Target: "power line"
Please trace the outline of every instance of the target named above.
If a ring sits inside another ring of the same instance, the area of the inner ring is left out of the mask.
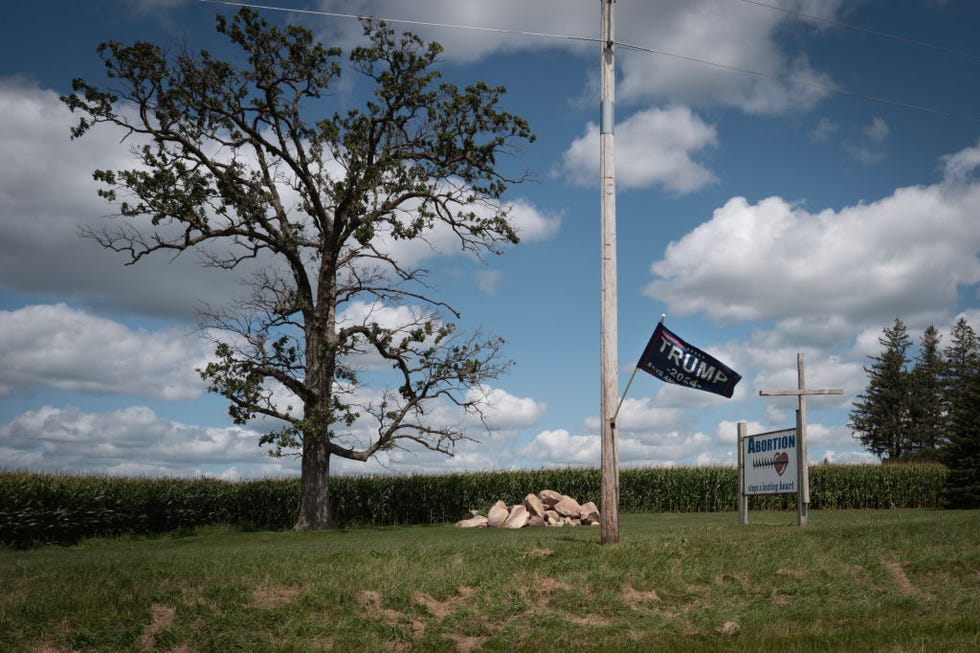
[[[741,2],[781,12],[790,15],[826,24],[871,34],[879,37],[886,38],[962,57],[980,61],[980,55],[974,53],[953,49],[943,46],[870,28],[865,26],[849,23],[821,16],[806,13],[769,4],[756,0],[738,0]]]
[[[247,2],[239,2],[231,0],[197,0],[200,2],[283,12],[363,20],[382,20],[389,23],[446,28],[526,36],[598,43],[601,39],[594,37],[583,37],[541,32],[442,23],[405,19],[381,18],[375,16],[293,8],[263,5]]]
[[[980,117],[954,113],[932,107],[913,104],[849,90],[834,86],[797,78],[771,74],[683,55],[632,44],[617,42],[618,46],[632,50],[660,55],[740,73],[747,74],[771,80],[801,85],[836,94],[918,111],[971,122],[980,123]]]
[[[616,41],[615,45],[634,51],[663,56],[776,81],[800,85],[835,94],[970,122],[980,123],[980,117],[955,113],[932,107],[904,102],[844,89],[836,86],[729,65],[643,46]],[[498,28],[432,22],[406,19],[381,18],[374,16],[273,6],[232,0],[198,0],[199,2],[301,14],[363,20],[382,20],[390,23],[517,35],[533,37],[599,43],[600,38]],[[809,15],[782,9],[750,0],[740,0],[778,10],[809,17]]]

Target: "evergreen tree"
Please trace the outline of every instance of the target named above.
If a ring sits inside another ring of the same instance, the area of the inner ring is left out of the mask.
[[[910,418],[911,422],[911,447],[914,451],[913,457],[919,460],[936,460],[938,452],[948,428],[947,409],[945,400],[943,355],[940,349],[940,336],[938,330],[931,324],[924,332],[920,340],[919,350],[911,376]]]
[[[974,329],[961,317],[951,332],[950,342],[945,351],[946,378],[945,382],[950,414],[948,443],[943,450],[942,460],[949,469],[947,480],[949,507],[980,507],[980,369],[980,343]]]
[[[965,385],[968,380],[975,372],[980,361],[980,340],[973,329],[962,316],[953,327],[950,334],[950,342],[944,351],[944,383],[947,399],[951,404],[959,401],[958,397],[964,390]]]
[[[906,355],[911,344],[905,324],[897,317],[892,328],[884,328],[879,343],[885,348],[879,356],[868,356],[874,362],[864,370],[869,374],[869,381],[866,391],[854,402],[850,417],[849,427],[866,448],[880,458],[899,459],[912,445],[911,428],[911,375],[907,368],[909,361]]]

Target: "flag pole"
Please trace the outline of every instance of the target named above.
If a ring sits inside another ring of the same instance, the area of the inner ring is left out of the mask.
[[[623,394],[618,404],[615,412],[611,419],[612,427],[615,428],[615,422],[638,370],[638,365],[635,365],[627,384]],[[659,324],[663,324],[665,320],[666,314],[661,314]]]

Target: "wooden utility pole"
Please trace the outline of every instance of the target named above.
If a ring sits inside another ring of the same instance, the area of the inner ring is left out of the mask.
[[[798,436],[797,451],[797,479],[798,525],[802,527],[807,525],[808,507],[810,502],[809,491],[807,444],[807,433],[806,396],[811,395],[843,395],[843,389],[808,389],[805,382],[804,365],[804,356],[801,351],[797,355],[798,377],[798,388],[794,390],[759,390],[760,396],[797,396],[799,405],[797,413],[797,432]]]
[[[601,0],[601,49],[600,162],[601,190],[601,289],[600,339],[601,393],[600,417],[601,429],[601,544],[615,543],[619,541],[618,511],[619,507],[619,470],[614,418],[618,397],[617,374],[617,295],[614,138],[614,103],[615,81],[614,46],[614,0]]]

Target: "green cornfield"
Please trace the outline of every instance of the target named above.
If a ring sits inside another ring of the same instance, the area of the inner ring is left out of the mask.
[[[0,546],[27,547],[48,543],[72,544],[87,536],[141,535],[194,529],[200,526],[222,524],[245,530],[278,530],[291,528],[298,514],[299,481],[295,478],[230,482],[210,478],[188,479],[134,479],[99,476],[68,476],[21,472],[0,473]],[[330,484],[336,526],[341,527],[447,523],[462,519],[470,509],[484,512],[499,499],[509,504],[521,502],[527,494],[551,489],[585,502],[600,503],[600,474],[592,467],[431,475],[336,476]],[[811,509],[940,508],[945,504],[946,468],[940,465],[818,465],[810,468]],[[737,510],[737,471],[733,468],[710,467],[621,469],[620,478],[620,510],[627,513],[692,512],[721,512]],[[749,510],[795,510],[795,494],[750,496]]]

